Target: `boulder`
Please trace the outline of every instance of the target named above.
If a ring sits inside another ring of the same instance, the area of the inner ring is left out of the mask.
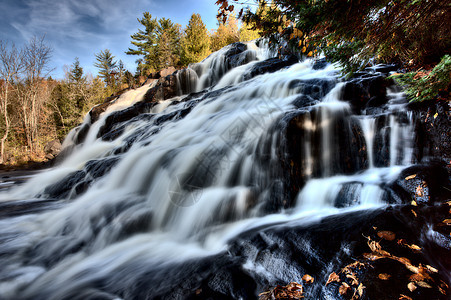
[[[368,107],[380,106],[386,104],[388,100],[387,95],[387,87],[393,83],[389,80],[387,80],[385,76],[381,74],[374,74],[374,75],[365,73],[361,76],[352,79],[345,84],[341,100],[345,101],[350,103],[354,114],[361,114]]]
[[[44,150],[48,159],[51,159],[57,156],[60,152],[62,148],[62,146],[59,140],[56,139],[49,142],[44,146]]]

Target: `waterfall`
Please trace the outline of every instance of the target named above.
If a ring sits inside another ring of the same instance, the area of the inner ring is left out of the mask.
[[[35,202],[48,201],[46,211],[21,215],[0,220],[0,299],[57,299],[82,298],[98,288],[106,293],[105,299],[118,298],[144,277],[152,278],[163,272],[177,273],[177,264],[224,253],[233,239],[247,230],[265,225],[293,221],[305,222],[325,216],[386,205],[383,185],[394,181],[402,170],[411,163],[412,118],[403,121],[389,109],[384,113],[388,114],[388,141],[375,141],[376,130],[384,130],[374,118],[360,115],[357,123],[348,103],[342,99],[344,83],[340,82],[337,66],[328,64],[325,68],[315,68],[315,60],[307,60],[261,74],[254,70],[273,57],[267,47],[251,43],[229,46],[211,55],[202,62],[176,74],[178,96],[149,104],[144,101],[146,92],[155,87],[155,82],[125,93],[116,99],[94,123],[88,115],[84,123],[89,127],[84,143],[77,144],[72,132],[64,145],[74,147],[72,153],[59,165],[36,176],[23,185],[1,193],[0,204],[15,201]],[[376,149],[389,145],[389,163],[382,166],[375,162]],[[145,108],[142,113],[125,118],[137,104]],[[288,133],[303,139],[287,138]],[[113,118],[118,123],[108,124]]]

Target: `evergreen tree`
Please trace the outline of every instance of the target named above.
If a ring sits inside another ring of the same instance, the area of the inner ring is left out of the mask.
[[[170,66],[174,66],[179,63],[180,51],[180,30],[181,26],[172,22],[171,20],[164,18],[159,19],[153,18],[149,12],[145,12],[142,19],[138,19],[139,23],[144,26],[144,30],[139,29],[137,33],[131,35],[132,40],[131,42],[137,49],[128,48],[130,49],[125,54],[134,55],[140,55],[144,57],[137,60],[138,65],[138,69],[141,74],[145,73],[149,73],[156,70]]]
[[[68,78],[70,82],[78,83],[82,83],[84,80],[83,72],[83,68],[80,65],[79,59],[80,58],[76,57],[74,62],[72,65],[70,70],[69,71]]]
[[[128,48],[130,49],[125,54],[132,55],[138,55],[143,56],[143,59],[137,59],[138,69],[142,75],[144,73],[147,71],[149,72],[154,71],[152,64],[155,60],[156,56],[157,32],[158,23],[157,19],[152,19],[150,12],[144,12],[142,19],[137,19],[140,24],[144,26],[144,30],[139,29],[137,33],[131,35],[132,43],[137,49]]]
[[[181,30],[181,26],[172,22],[171,20],[164,18],[158,19],[157,36],[157,48],[155,62],[154,60],[153,64],[157,69],[161,69],[169,67],[178,65],[180,60],[180,50]]]
[[[200,61],[206,57],[210,54],[210,40],[209,36],[208,31],[199,14],[193,14],[185,30],[185,35],[182,40],[182,46],[181,61],[183,65],[187,65],[190,63],[195,63]]]
[[[116,69],[117,65],[117,61],[114,60],[114,56],[111,53],[109,49],[106,49],[95,55],[96,56],[96,60],[97,62],[93,65],[98,68],[99,68],[99,71],[100,77],[104,79],[104,81],[107,85],[108,86],[112,86],[114,82],[114,73]]]

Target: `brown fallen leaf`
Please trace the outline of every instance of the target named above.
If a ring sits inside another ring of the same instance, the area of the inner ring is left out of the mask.
[[[414,244],[410,245],[408,245],[406,246],[412,250],[417,251],[421,251],[422,249],[422,248]]]
[[[364,253],[363,256],[365,259],[373,261],[383,258],[385,258],[385,256],[380,255],[376,253]]]
[[[412,209],[411,211],[414,216],[417,217],[417,213]]]
[[[334,272],[333,272],[329,275],[328,280],[326,283],[326,287],[329,283],[334,282],[340,282],[340,279],[338,275]]]
[[[355,275],[356,274],[347,274],[346,277],[350,279],[351,283],[351,285],[357,285],[359,284],[359,280],[358,279]]]
[[[403,239],[398,239],[397,243],[400,245],[405,245],[406,243],[407,242]]]
[[[447,291],[449,291],[449,287],[442,279],[439,286],[439,290],[442,294],[447,295]]]
[[[416,195],[419,197],[423,197],[424,195],[424,189],[420,184],[418,187],[417,185],[416,191]]]
[[[394,233],[391,231],[379,231],[377,234],[379,237],[389,241],[393,241],[396,237],[395,233]]]
[[[410,282],[407,286],[410,292],[412,292],[417,289],[417,286],[413,283],[415,282]]]
[[[402,294],[400,294],[399,300],[414,300],[412,298]]]
[[[437,269],[429,265],[426,265],[427,270],[432,273],[436,273],[439,271]]]
[[[378,278],[382,280],[389,280],[391,276],[390,274],[382,273],[378,275]]]
[[[308,284],[312,283],[314,282],[314,278],[311,276],[307,274],[305,274],[302,278],[302,280],[306,282]]]
[[[441,222],[446,225],[451,225],[451,219],[446,219]]]
[[[357,292],[360,297],[362,297],[363,293],[363,291],[365,288],[365,287],[361,282],[357,288]]]
[[[401,257],[394,257],[392,258],[403,264],[407,266],[408,265],[412,265],[411,261],[407,258]]]
[[[421,282],[417,282],[417,285],[424,288],[432,288],[432,286],[431,286],[427,283],[423,281],[419,281]]]
[[[429,280],[434,281],[432,277],[429,275],[428,270],[428,269],[424,267],[420,264],[419,269],[420,273],[425,279]]]
[[[350,287],[347,283],[343,282],[339,289],[339,290],[340,295],[345,295],[348,291],[350,288]]]
[[[414,175],[407,176],[405,179],[405,180],[409,180],[414,178],[418,175],[416,174],[412,174]]]
[[[355,261],[355,262],[348,265],[347,267],[349,268],[353,268],[362,269],[360,268],[365,267],[365,264],[359,261]]]
[[[368,243],[367,243],[372,252],[377,252],[381,250],[381,247],[379,243],[368,238],[369,239]]]
[[[416,267],[412,265],[407,265],[406,263],[405,267],[406,266],[408,270],[414,273],[418,273],[420,272],[418,267]]]
[[[412,274],[409,278],[410,281],[415,282],[423,281],[426,278],[423,275],[418,273],[419,274]]]

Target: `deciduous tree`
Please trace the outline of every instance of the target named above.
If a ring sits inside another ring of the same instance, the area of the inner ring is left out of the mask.
[[[10,48],[6,42],[0,41],[0,79],[2,79],[0,102],[0,110],[3,118],[2,135],[0,147],[0,163],[4,163],[5,159],[5,145],[9,135],[11,125],[8,107],[10,104],[10,90],[15,88],[14,84],[17,83],[20,74],[23,69],[24,63],[22,51],[17,49],[13,43]]]

